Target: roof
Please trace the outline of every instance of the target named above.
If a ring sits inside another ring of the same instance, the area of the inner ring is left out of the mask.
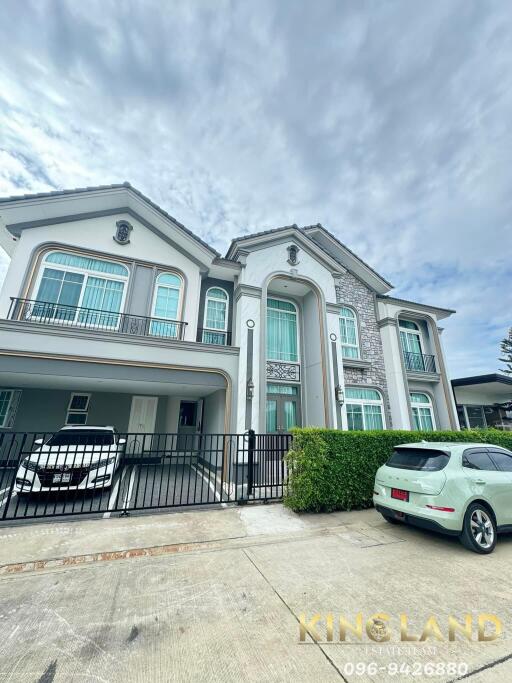
[[[450,309],[431,305],[404,299],[396,297],[389,295],[380,295],[376,295],[378,299],[387,300],[394,302],[402,303],[410,305],[414,305],[428,308],[445,313],[450,314],[456,313],[455,309]]]
[[[391,288],[393,287],[392,283],[391,283],[376,271],[367,263],[363,259],[357,255],[347,246],[343,243],[333,234],[322,225],[323,224],[317,223],[319,224],[302,227],[302,230],[306,232],[307,230],[318,229],[323,231],[331,238],[341,247],[349,252],[349,253],[360,261],[377,276],[385,282]]]
[[[65,196],[68,195],[117,189],[128,189],[140,198],[146,203],[167,219],[171,220],[174,224],[216,256],[221,258],[221,254],[195,234],[189,229],[141,192],[132,186],[128,181],[122,183],[61,190],[39,193],[18,195],[14,195],[6,197],[0,197],[0,204],[9,202]]]
[[[468,386],[473,385],[486,384],[495,382],[499,383],[512,385],[512,376],[508,376],[500,373],[492,373],[488,374],[468,377],[453,379],[451,382],[453,387],[462,386]]]
[[[329,250],[313,238],[309,233],[314,232],[322,232],[332,240],[342,249],[350,254],[350,256],[361,264],[367,269],[386,286],[385,289],[392,288],[393,285],[383,277],[329,231],[319,223],[301,227],[294,223],[290,225],[273,228],[257,232],[247,234],[233,238],[226,254],[227,258],[233,252],[236,244],[252,239],[264,236],[277,234],[289,230],[296,230],[303,236],[322,249],[332,259],[342,267],[347,267],[340,260],[333,251]]]

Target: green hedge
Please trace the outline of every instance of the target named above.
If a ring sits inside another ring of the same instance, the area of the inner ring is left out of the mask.
[[[420,441],[485,442],[503,446],[512,450],[512,434],[492,429],[479,430],[422,432],[400,431],[344,431],[313,428],[293,430],[294,438],[292,448],[287,455],[289,478],[284,503],[296,512],[308,511],[315,512],[371,507],[375,473],[380,466],[387,461],[396,445]]]

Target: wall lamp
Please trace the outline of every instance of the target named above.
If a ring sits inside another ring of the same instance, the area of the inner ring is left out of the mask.
[[[335,388],[335,397],[336,401],[340,406],[343,405],[345,398],[344,392],[339,383]]]
[[[254,396],[254,384],[252,380],[252,378],[249,378],[246,385],[246,398],[251,400]]]

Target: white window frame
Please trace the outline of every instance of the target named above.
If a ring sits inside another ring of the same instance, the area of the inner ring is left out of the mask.
[[[357,313],[353,307],[348,305],[342,304],[342,307],[349,310],[353,313],[354,318],[348,318],[342,314],[340,310],[339,321],[342,319],[346,320],[350,320],[354,322],[356,339],[356,344],[344,343],[342,339],[341,331],[341,327],[339,324],[340,330],[340,337],[342,358],[347,360],[354,359],[361,359],[361,352],[359,332],[359,324],[358,317]],[[356,348],[357,352],[357,356],[345,356],[343,352],[343,347],[349,347]]]
[[[382,394],[380,390],[371,386],[357,385],[355,386],[349,386],[345,389],[365,389],[377,392],[380,397],[380,400],[366,399],[360,399],[346,398],[346,407],[349,405],[361,405],[362,407],[363,430],[367,432],[366,423],[366,419],[364,409],[364,405],[380,405],[383,428],[383,430],[387,429],[386,419],[384,407],[384,402]],[[348,428],[348,414],[347,416],[347,430]]]
[[[420,327],[416,321],[410,319],[404,318],[399,318],[399,332],[403,332],[406,334],[415,334],[418,338],[419,346],[421,355],[425,355],[424,350],[423,335]],[[404,322],[413,323],[416,327],[416,329],[409,328],[400,326],[400,322]],[[401,346],[404,353],[411,353],[405,349],[401,342]]]
[[[430,412],[430,416],[432,423],[432,431],[435,431],[437,429],[434,411],[432,398],[424,391],[413,391],[413,390],[409,392],[409,399],[411,407],[411,411],[413,414],[413,420],[414,418],[414,408],[428,408]],[[417,394],[425,396],[427,399],[427,401],[422,403],[412,401],[412,394]],[[424,430],[421,424],[421,417],[418,413],[418,421],[420,424],[420,429],[417,431],[430,431],[428,430]],[[414,430],[416,429],[412,424]]]
[[[297,353],[297,361],[288,360],[271,358],[267,357],[267,360],[275,362],[288,363],[298,365],[300,365],[301,351],[300,341],[299,316],[299,310],[297,305],[293,300],[267,293],[265,315],[268,316],[268,300],[270,299],[292,304],[295,310],[294,312],[296,317]],[[265,337],[265,353],[267,349],[267,340]],[[265,325],[267,328],[267,317],[265,320]],[[269,332],[265,329],[265,335]],[[285,382],[289,382],[287,379]]]
[[[65,425],[81,424],[86,425],[87,423],[88,413],[90,405],[91,394],[84,392],[71,392],[66,415]],[[73,409],[72,406],[73,400],[75,396],[87,397],[86,408],[82,409]],[[85,415],[85,421],[82,423],[70,422],[70,415],[74,414]]]
[[[230,298],[228,292],[223,287],[212,285],[214,286],[209,287],[205,294],[203,321],[203,330],[201,338],[203,340],[206,332],[211,332],[224,335],[224,345],[227,345],[227,335]],[[225,303],[226,307],[224,324],[224,328],[214,328],[208,327],[206,323],[208,310],[208,301],[210,300]],[[209,291],[217,289],[225,293],[227,299],[222,299],[209,295]]]
[[[184,278],[180,273],[170,270],[159,272],[155,280],[153,290],[153,298],[151,310],[151,317],[156,320],[181,323]],[[155,311],[156,307],[158,290],[159,286],[168,289],[178,290],[179,294],[178,298],[177,315],[177,319],[164,318],[155,315]],[[164,275],[170,275],[178,278],[181,282],[180,286],[164,284],[159,284],[159,278]]]
[[[6,411],[1,423],[0,424],[0,429],[9,429],[13,426],[22,391],[18,389],[13,389],[4,387],[0,387],[0,392],[6,392],[10,394],[7,405]]]
[[[111,312],[119,317],[116,325],[102,325],[101,329],[110,330],[115,330],[119,327],[125,304],[130,276],[130,271],[127,265],[119,261],[101,256],[87,255],[63,249],[55,249],[46,253],[40,264],[38,275],[33,288],[34,298],[38,294],[43,276],[46,268],[79,274],[84,276],[81,287],[80,297],[76,306],[73,320],[59,320],[57,324],[65,326],[67,324],[75,326],[77,323],[77,316],[79,315],[87,285],[88,278],[93,277],[120,282],[124,284],[119,312]],[[106,273],[99,271],[91,271],[83,268],[55,263],[48,263],[47,260],[50,255],[56,253],[65,253],[73,256],[84,257],[115,264],[124,267],[127,272],[126,276],[122,276]],[[46,315],[44,318],[36,315],[31,315],[32,320],[46,320]],[[87,328],[91,323],[84,322],[77,325]],[[51,304],[57,306],[61,305],[65,308],[65,304]],[[39,301],[36,297],[33,302]]]
[[[484,404],[463,404],[463,408],[467,426],[467,429],[477,429],[479,428],[484,429],[488,427],[487,419],[485,413]],[[481,408],[483,419],[485,423],[483,427],[472,427],[470,423],[470,419],[468,415],[467,408]]]

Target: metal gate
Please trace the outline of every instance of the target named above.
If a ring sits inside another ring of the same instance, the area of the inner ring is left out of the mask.
[[[251,431],[244,434],[218,434],[120,433],[110,430],[84,427],[78,430],[64,430],[54,433],[1,433],[0,438],[0,521],[82,514],[126,514],[132,511],[277,499],[282,497],[286,479],[285,454],[290,447],[291,436],[286,434],[258,435]]]

